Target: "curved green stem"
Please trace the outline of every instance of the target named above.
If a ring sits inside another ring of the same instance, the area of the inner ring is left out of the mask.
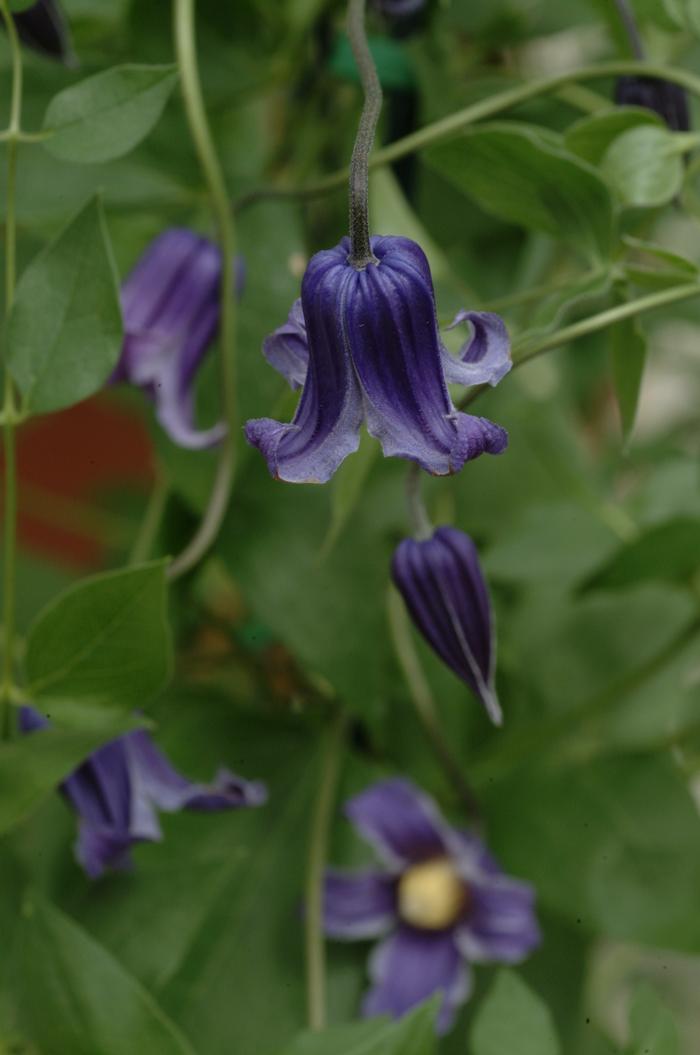
[[[460,764],[453,754],[440,724],[437,706],[413,645],[410,626],[403,602],[397,590],[390,586],[387,600],[390,631],[396,655],[410,696],[417,714],[439,763],[468,816],[478,823],[481,814],[478,800],[463,772]]]
[[[346,726],[346,716],[339,710],[328,730],[324,747],[318,789],[310,832],[305,891],[305,937],[308,1023],[310,1029],[320,1032],[326,1025],[325,947],[323,931],[323,876],[328,854],[329,834],[340,769],[340,761]]]
[[[498,93],[440,119],[409,135],[373,152],[368,162],[369,168],[382,166],[455,135],[470,125],[513,108],[538,96],[558,91],[561,87],[583,81],[602,79],[633,74],[664,79],[682,86],[695,95],[700,96],[700,77],[686,70],[669,67],[655,63],[630,60],[618,60],[596,65],[591,65],[532,81]],[[264,187],[243,196],[234,205],[234,209],[240,210],[258,201],[270,198],[286,198],[301,199],[317,197],[343,186],[348,178],[347,167],[303,187]]]
[[[13,671],[16,593],[17,501],[15,422],[15,398],[11,375],[5,364],[3,403],[3,420],[5,475],[4,498],[3,593],[3,637],[2,680],[0,684],[0,737],[9,738],[12,732],[10,703],[13,697]],[[0,9],[6,25],[12,58],[12,79],[10,120],[7,143],[7,179],[5,233],[5,310],[7,318],[13,304],[16,282],[16,224],[15,205],[18,138],[20,134],[22,91],[22,57],[16,28],[6,1],[0,0]]]
[[[194,0],[174,0],[174,31],[176,52],[188,125],[208,190],[222,254],[220,352],[223,417],[227,424],[227,434],[221,445],[217,473],[207,509],[194,536],[186,547],[171,563],[168,574],[171,579],[177,578],[195,566],[216,539],[228,505],[234,477],[237,424],[235,362],[235,304],[234,289],[235,229],[223,174],[206,116],[197,62],[194,9]]]
[[[628,39],[633,55],[639,60],[643,60],[645,55],[645,50],[633,11],[628,0],[613,0],[613,2]]]
[[[433,532],[433,527],[423,499],[422,490],[422,472],[417,463],[412,463],[407,469],[405,481],[406,497],[409,514],[414,534],[417,539],[429,539]]]
[[[140,526],[129,555],[128,565],[136,565],[149,559],[157,535],[160,527],[167,502],[169,488],[166,478],[158,472],[152,488]]]
[[[370,245],[368,191],[368,163],[382,104],[382,91],[373,58],[367,40],[365,28],[365,16],[366,0],[349,0],[347,31],[354,57],[360,74],[364,95],[364,102],[350,163],[349,188],[349,229],[351,246],[349,260],[355,268],[362,269],[371,263],[377,263]]]

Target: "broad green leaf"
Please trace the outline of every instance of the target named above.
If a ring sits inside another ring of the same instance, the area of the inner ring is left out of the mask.
[[[9,9],[14,12],[20,12],[26,10],[35,4],[37,0],[9,0]]]
[[[586,580],[583,589],[623,589],[645,581],[664,580],[686,585],[700,567],[700,520],[684,517],[675,519],[650,527],[632,542],[618,550],[602,567]]]
[[[609,331],[611,362],[616,396],[621,420],[623,439],[627,441],[632,431],[636,416],[647,353],[647,341],[637,319],[631,318],[614,323]]]
[[[434,1022],[436,1009],[435,1002],[431,1000],[397,1022],[378,1018],[367,1022],[335,1027],[319,1033],[305,1032],[279,1055],[431,1055],[436,1049]]]
[[[624,132],[640,126],[654,126],[660,128],[665,127],[660,117],[649,109],[631,106],[618,108],[582,118],[567,129],[564,140],[567,149],[589,163],[597,165],[601,162],[606,151],[613,141]]]
[[[679,148],[679,137],[666,128],[648,125],[630,129],[616,138],[605,152],[601,164],[602,171],[609,180],[624,205],[643,207],[659,206],[672,200],[680,192],[684,174],[682,152]]]
[[[98,391],[105,383],[117,362],[121,350],[122,330],[117,276],[101,204],[97,198],[90,201],[57,237],[31,263],[20,279],[7,328],[8,366],[21,392],[24,408],[36,413],[58,410],[76,403]]]
[[[132,1055],[194,1055],[194,1049],[145,989],[102,947],[74,921],[36,896],[28,895],[25,900],[19,946],[20,952],[19,979],[21,1016],[23,1029],[45,1055]]]
[[[101,72],[60,92],[49,104],[44,120],[44,129],[51,134],[42,143],[48,151],[59,159],[84,163],[106,162],[129,152],[149,133],[159,119],[178,78],[175,66],[124,65]]]
[[[154,562],[133,568],[102,574],[83,580],[60,595],[37,617],[29,633],[26,656],[26,667],[32,700],[45,700],[66,698],[110,703],[126,710],[144,703],[162,687],[170,673],[171,647],[166,608],[165,562]]]
[[[511,970],[500,970],[488,994],[479,1008],[475,1018],[471,1036],[472,1044],[471,1055],[534,1055],[559,1055],[561,1049],[549,1010],[539,997]]]
[[[29,816],[58,785],[67,776],[97,747],[131,728],[122,721],[111,726],[104,725],[97,730],[79,731],[56,728],[44,729],[0,746],[0,833],[5,832]]]
[[[498,849],[507,871],[533,882],[542,903],[597,934],[698,954],[700,950],[700,918],[697,912],[697,891],[700,884],[700,818],[682,775],[664,754],[621,755],[550,769],[539,761],[519,771],[491,791],[486,807],[491,843]]]
[[[662,1003],[653,988],[647,983],[643,983],[638,986],[633,998],[630,1010],[631,1055],[680,1055],[680,1043],[678,1031],[672,1015]]]
[[[425,156],[429,164],[488,212],[529,229],[540,230],[571,244],[593,259],[605,259],[611,251],[613,219],[612,201],[607,187],[595,169],[586,162],[569,153],[543,129],[505,122],[479,126],[467,130],[458,137],[428,150]]]

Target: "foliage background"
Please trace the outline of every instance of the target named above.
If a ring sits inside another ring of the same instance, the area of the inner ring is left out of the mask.
[[[545,942],[519,973],[550,1012],[557,1037],[541,1025],[528,1049],[529,997],[500,979],[493,1028],[486,1017],[494,971],[480,969],[476,993],[440,1052],[498,1055],[498,1022],[518,1022],[519,1053],[695,1052],[700,1045],[700,825],[692,788],[700,758],[700,660],[698,654],[698,301],[687,301],[640,319],[648,354],[635,428],[623,439],[611,363],[615,340],[629,348],[630,330],[602,330],[531,362],[481,399],[479,411],[508,427],[508,454],[479,460],[453,479],[428,482],[427,497],[436,522],[452,522],[476,538],[492,586],[499,623],[499,690],[506,716],[505,731],[495,731],[461,685],[418,645],[454,749],[482,795],[491,845],[508,870],[536,884]],[[242,447],[234,500],[212,559],[173,589],[169,607],[178,651],[174,678],[148,707],[160,741],[183,771],[203,779],[220,763],[269,782],[270,805],[244,814],[164,817],[164,843],[136,849],[136,872],[90,884],[71,859],[74,819],[55,795],[0,843],[0,1050],[65,1054],[191,1052],[208,1055],[365,1051],[337,1033],[317,1047],[295,1038],[304,1028],[304,970],[300,903],[320,744],[331,699],[339,698],[354,717],[342,767],[342,797],[397,769],[425,785],[457,819],[451,788],[428,751],[393,655],[385,614],[389,556],[408,528],[402,491],[405,467],[362,450],[326,489],[276,485],[257,453]],[[558,282],[562,290],[501,309],[514,334],[546,331],[669,281],[668,274],[630,279],[627,233],[680,253],[687,276],[700,261],[694,162],[682,170],[683,198],[667,173],[658,205],[627,208],[614,168],[599,169],[606,201],[588,205],[573,236],[565,216],[554,232],[509,211],[522,162],[469,136],[415,157],[410,203],[390,170],[377,170],[371,186],[374,230],[418,237],[432,260],[441,316]],[[270,181],[298,185],[343,166],[350,154],[359,94],[342,35],[342,6],[317,0],[200,0],[197,25],[205,96],[232,199]],[[421,125],[525,78],[625,54],[607,4],[590,0],[457,0],[435,5],[419,31],[400,39],[375,20],[387,98],[382,135],[395,137],[403,98],[415,91]],[[35,146],[21,149],[18,200],[20,267],[99,189],[120,271],[123,276],[151,237],[172,223],[211,231],[205,194],[176,91],[153,133],[127,157],[104,165],[62,163]],[[96,474],[78,505],[39,493],[34,517],[88,520],[100,546],[78,561],[30,545],[22,555],[19,589],[22,627],[88,564],[114,567],[129,549],[145,501],[143,456],[161,460],[171,489],[158,552],[175,553],[186,542],[205,503],[213,466],[209,454],[182,454],[159,435],[138,395],[117,391],[98,397],[106,415],[118,405],[121,424],[113,435],[87,436],[75,457],[89,460],[93,437],[104,451],[150,431],[117,484]],[[343,235],[346,201],[343,190],[308,202],[263,200],[239,212],[236,229],[248,276],[239,314],[239,399],[241,418],[291,410],[293,402],[259,352],[262,337],[285,319],[308,255]],[[51,96],[80,78],[121,62],[170,63],[174,50],[163,0],[65,0],[81,69],[64,69],[26,53],[26,126],[38,127]],[[659,0],[639,0],[637,7],[652,56],[696,68],[700,50],[693,28]],[[364,984],[365,945],[328,947],[330,1022],[352,1022]],[[581,97],[558,95],[535,100],[504,116],[546,129],[537,140],[567,150],[559,136],[582,116]],[[368,1040],[367,1052],[428,1052],[431,1041],[417,1028]],[[339,815],[333,831],[332,861],[357,863],[364,853]],[[199,391],[202,419],[216,415],[216,373],[211,363]],[[554,191],[538,160],[533,179],[543,200]],[[76,723],[92,730],[107,718],[89,707]],[[9,79],[8,49],[0,41],[0,79]],[[594,287],[583,247],[596,244]],[[612,79],[589,86],[604,100],[612,94]],[[627,1027],[632,993],[638,1002],[633,1035]],[[603,236],[609,206],[622,220]],[[56,415],[57,437],[77,410]]]

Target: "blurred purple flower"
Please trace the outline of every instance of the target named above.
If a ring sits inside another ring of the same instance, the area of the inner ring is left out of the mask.
[[[539,944],[540,935],[534,911],[534,890],[527,884],[505,875],[477,836],[448,825],[432,800],[406,779],[389,779],[375,784],[346,803],[345,812],[359,833],[372,845],[384,868],[351,873],[332,869],[327,871],[324,894],[324,925],[327,934],[338,939],[355,940],[385,937],[370,956],[369,969],[372,985],[363,1002],[364,1017],[387,1014],[397,1018],[438,991],[444,995],[436,1026],[441,1033],[448,1031],[458,1007],[469,998],[471,987],[470,964],[478,962],[519,963]]]
[[[374,7],[387,17],[394,18],[400,18],[409,16],[414,14],[426,5],[427,0],[373,0]]]
[[[393,581],[399,590],[416,626],[435,652],[481,701],[493,723],[502,724],[502,712],[494,688],[495,660],[495,638],[489,591],[479,563],[476,546],[468,535],[452,527],[438,527],[428,539],[404,539],[394,552],[391,569]]]
[[[218,331],[220,310],[221,256],[219,248],[212,242],[185,228],[172,228],[159,235],[149,246],[123,284],[121,297],[125,336],[121,358],[111,379],[113,383],[125,381],[144,389],[155,404],[157,418],[168,435],[179,447],[202,449],[218,443],[225,435],[226,425],[220,423],[205,431],[198,431],[194,424],[194,379],[202,360]],[[236,275],[237,293],[241,291],[243,272],[239,261]]]
[[[686,132],[690,130],[690,117],[686,91],[679,85],[661,79],[645,76],[630,75],[619,78],[616,82],[614,100],[616,104],[642,107],[657,113],[672,131]]]
[[[57,0],[41,0],[24,11],[12,14],[21,41],[29,47],[42,54],[60,61],[67,65],[75,65],[75,57],[71,47],[67,21]]]
[[[246,781],[224,768],[219,770],[211,784],[192,783],[178,773],[145,732],[137,729],[120,737],[98,749],[62,783],[61,790],[79,817],[76,857],[89,877],[97,878],[107,869],[123,870],[131,867],[130,847],[142,841],[160,841],[162,836],[156,811],[175,812],[181,810],[214,811],[263,805],[268,795],[263,783]],[[30,734],[50,724],[34,708],[24,705],[20,710],[20,731]]]
[[[460,312],[452,325],[468,322],[473,332],[455,359],[445,350],[439,335],[432,282],[427,259],[418,245],[407,238],[373,237],[372,248],[378,262],[360,270],[348,263],[349,241],[345,239],[333,249],[319,252],[311,259],[302,282],[301,300],[294,303],[288,320],[264,342],[264,355],[293,385],[304,389],[292,424],[285,424],[266,418],[247,422],[246,439],[261,450],[274,477],[291,482],[326,482],[359,443],[359,428],[364,419],[370,434],[380,440],[385,455],[410,459],[435,476],[458,472],[466,461],[484,452],[499,453],[507,447],[507,435],[502,428],[485,419],[458,412],[451,401],[446,382],[495,384],[510,368],[508,335],[501,319],[489,313]]]

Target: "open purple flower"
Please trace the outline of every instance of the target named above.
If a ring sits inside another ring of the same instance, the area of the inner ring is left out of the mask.
[[[436,1026],[441,1033],[449,1030],[457,1008],[469,997],[471,986],[470,964],[480,962],[518,963],[541,941],[534,910],[534,892],[529,885],[505,875],[478,837],[448,825],[432,800],[407,780],[397,778],[378,782],[346,803],[345,813],[358,831],[372,846],[384,867],[361,872],[327,871],[324,894],[324,925],[327,934],[338,939],[355,940],[384,937],[368,961],[372,985],[363,1002],[364,1017],[387,1014],[398,1018],[438,991],[444,995]]]
[[[628,75],[618,79],[615,85],[614,99],[616,104],[642,107],[657,113],[672,131],[686,132],[690,130],[690,119],[687,95],[685,90],[680,85],[660,79],[646,76]]]
[[[97,878],[107,869],[123,870],[131,867],[130,846],[143,841],[159,841],[162,837],[157,811],[174,812],[181,810],[213,811],[262,805],[268,796],[263,783],[246,781],[224,768],[220,768],[211,784],[192,783],[177,772],[144,730],[134,730],[99,748],[62,783],[61,790],[79,817],[76,857],[90,878]],[[35,709],[25,706],[20,709],[20,730],[25,733],[31,733],[49,724]]]
[[[489,313],[460,312],[453,325],[467,321],[473,332],[455,359],[445,350],[439,335],[432,282],[427,259],[418,245],[407,238],[386,236],[370,240],[377,263],[358,270],[348,262],[349,242],[347,238],[333,249],[319,252],[311,259],[302,282],[301,301],[294,304],[287,323],[265,340],[264,354],[295,388],[303,384],[301,399],[291,425],[264,418],[247,422],[246,439],[261,450],[274,477],[291,482],[326,482],[359,443],[359,429],[364,419],[370,434],[380,440],[385,455],[410,459],[435,476],[458,472],[466,461],[484,452],[499,453],[505,449],[508,437],[502,428],[485,419],[457,412],[448,393],[447,382],[495,384],[510,367],[508,336],[501,319]]]
[[[392,559],[392,577],[404,600],[416,626],[437,654],[470,688],[482,703],[494,724],[501,724],[502,713],[494,688],[495,658],[495,639],[489,592],[479,562],[476,548],[469,535],[450,527],[438,527],[429,539],[404,539],[397,548]]]
[[[197,371],[218,330],[220,310],[221,258],[220,249],[211,241],[185,228],[174,228],[165,231],[151,243],[123,284],[121,297],[125,334],[122,356],[112,377],[112,382],[126,381],[144,389],[155,404],[157,418],[168,435],[181,447],[199,449],[214,445],[223,438],[226,428],[223,422],[201,432],[194,425],[194,382]],[[239,268],[237,284],[240,289],[242,274]]]

